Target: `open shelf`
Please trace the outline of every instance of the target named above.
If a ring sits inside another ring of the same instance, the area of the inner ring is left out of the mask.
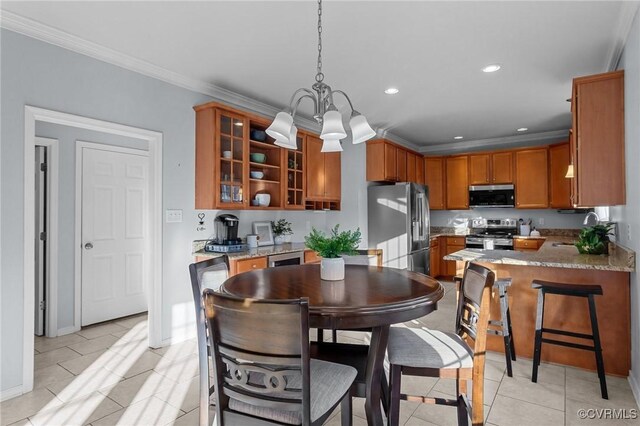
[[[263,163],[249,162],[249,163],[252,167],[259,168],[273,168],[280,169],[280,166],[278,165],[273,165],[265,163]]]
[[[252,140],[250,140],[250,145],[253,147],[272,150],[275,149],[281,149],[280,147],[273,144],[267,142],[263,142]]]
[[[251,179],[249,180],[253,183],[261,183],[276,184],[280,184],[280,182],[279,181],[263,179]]]

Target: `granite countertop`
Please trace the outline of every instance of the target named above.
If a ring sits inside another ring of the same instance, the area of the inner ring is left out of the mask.
[[[572,245],[563,245],[557,246],[553,243],[573,243],[576,238],[566,237],[548,236],[539,250],[535,251],[490,250],[476,249],[464,249],[444,256],[444,260],[469,261],[524,266],[540,266],[576,269],[586,269],[627,272],[635,272],[635,252],[614,243],[610,243],[610,255],[593,255],[579,254],[577,248]]]
[[[192,249],[193,256],[214,258],[226,255],[231,259],[237,260],[251,258],[259,257],[292,252],[303,251],[307,248],[304,243],[286,243],[279,245],[264,246],[240,252],[224,253],[206,252],[203,250],[207,240],[198,240],[193,242]]]

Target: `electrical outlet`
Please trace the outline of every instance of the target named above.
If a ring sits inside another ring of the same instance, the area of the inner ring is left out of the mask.
[[[545,219],[543,218],[539,218],[538,220],[538,224],[541,226],[543,226],[545,222]]]
[[[631,241],[632,238],[631,225],[629,222],[627,225],[627,235],[628,241]]]
[[[180,209],[167,209],[166,211],[166,215],[165,219],[166,223],[179,223],[183,221],[183,211]]]

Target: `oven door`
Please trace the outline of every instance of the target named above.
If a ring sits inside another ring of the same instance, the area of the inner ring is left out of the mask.
[[[298,252],[285,253],[274,255],[268,256],[268,267],[273,267],[289,265],[299,265],[304,263],[304,251],[296,251]]]

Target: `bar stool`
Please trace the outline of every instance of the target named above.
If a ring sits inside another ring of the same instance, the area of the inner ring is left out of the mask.
[[[490,320],[487,334],[502,336],[504,341],[506,363],[508,376],[513,378],[512,369],[512,360],[516,361],[515,345],[514,343],[511,322],[508,295],[508,288],[513,283],[511,278],[499,279],[494,282],[494,287],[497,291],[499,296],[500,312],[500,320]],[[460,277],[453,277],[459,287],[461,279]]]
[[[595,305],[594,296],[604,294],[600,285],[581,285],[533,280],[532,288],[539,289],[538,298],[532,378],[532,382],[537,382],[538,367],[540,363],[542,342],[557,345],[591,351],[595,352],[597,370],[600,383],[602,399],[608,399],[605,373]],[[552,294],[576,297],[586,297],[588,300],[592,334],[587,334],[557,329],[543,328],[545,294]],[[543,333],[555,334],[585,339],[593,341],[593,346],[556,340],[543,337]]]

